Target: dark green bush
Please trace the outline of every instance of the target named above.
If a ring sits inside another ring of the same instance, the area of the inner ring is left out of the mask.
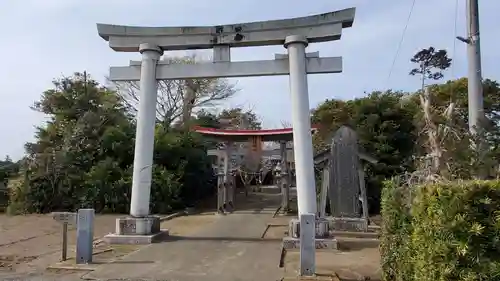
[[[466,182],[451,182],[427,185],[414,189],[414,197],[411,201],[411,209],[405,206],[408,201],[402,200],[401,192],[404,188],[387,183],[383,195],[383,217],[384,221],[381,250],[383,257],[384,280],[419,281],[458,280],[468,281],[477,280],[500,280],[500,181],[468,181]]]
[[[27,179],[29,189],[26,197],[17,201],[27,200],[28,212],[45,213],[53,211],[73,211],[79,208],[94,208],[96,212],[111,213],[128,213],[130,209],[130,200],[132,180],[132,163],[122,163],[117,156],[96,160],[90,164],[89,170],[85,171],[83,167],[68,165],[61,169],[40,174],[30,170]],[[190,133],[174,132],[168,132],[159,128],[156,134],[155,151],[151,189],[151,199],[150,212],[155,213],[168,213],[173,210],[192,205],[199,200],[211,195],[215,190],[215,184],[213,172],[204,145],[204,140],[198,135]],[[122,159],[126,158],[131,162],[133,157],[121,154]],[[18,202],[14,200],[11,204]],[[127,153],[132,154],[133,150]]]
[[[80,208],[93,208],[98,212],[128,213],[130,206],[136,125],[133,115],[121,96],[88,77],[86,73],[77,73],[70,77],[64,77],[53,82],[54,87],[44,92],[39,101],[35,102],[33,109],[48,116],[50,120],[35,130],[35,142],[25,144],[26,154],[22,163],[23,176],[18,188],[9,188],[9,208],[15,211],[43,213],[54,211],[73,211]],[[163,213],[192,204],[215,191],[212,169],[206,151],[206,140],[199,135],[181,130],[175,130],[162,122],[157,122],[155,133],[154,157],[151,184],[151,213]],[[10,172],[6,174],[0,161],[0,182],[10,176]]]

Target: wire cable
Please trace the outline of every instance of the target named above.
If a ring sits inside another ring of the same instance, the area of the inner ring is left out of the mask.
[[[458,14],[459,8],[458,10],[459,4],[459,0],[455,0],[454,19],[454,30],[453,39],[452,52],[451,56],[452,62],[450,71],[451,79],[449,80],[453,80],[455,76],[455,65],[454,61],[456,57],[457,35],[458,37]],[[451,87],[450,100],[451,101],[452,101],[454,97],[454,91],[453,87]]]
[[[390,68],[388,77],[386,83],[386,87],[384,88],[387,88],[389,81],[395,66],[401,48],[407,31],[413,12],[415,6],[416,0],[413,0],[410,9],[404,28],[394,57]]]

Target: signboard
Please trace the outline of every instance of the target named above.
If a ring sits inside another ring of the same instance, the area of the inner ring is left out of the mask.
[[[61,260],[66,262],[67,258],[67,249],[68,241],[67,237],[68,229],[68,225],[77,225],[77,213],[71,212],[52,212],[52,216],[55,221],[62,223],[63,227],[62,232],[62,256]]]
[[[53,212],[52,215],[54,220],[61,223],[65,223],[71,225],[76,225],[77,221],[76,219],[77,217],[77,213],[71,212]]]

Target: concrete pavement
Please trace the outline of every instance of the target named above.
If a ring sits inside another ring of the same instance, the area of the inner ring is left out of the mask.
[[[273,212],[276,208],[267,204],[266,208],[251,208],[250,212],[246,211],[220,216],[211,224],[194,234],[187,236],[172,236],[166,241],[147,246],[113,263],[100,266],[96,270],[85,275],[84,279],[104,280],[117,279],[142,280],[168,280],[193,281],[204,280],[211,281],[280,280],[283,275],[283,270],[278,268],[281,251],[281,239],[266,240],[261,238],[268,224],[272,219]]]

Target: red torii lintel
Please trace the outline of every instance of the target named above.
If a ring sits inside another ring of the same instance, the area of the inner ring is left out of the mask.
[[[251,130],[229,129],[220,129],[198,126],[194,126],[193,131],[218,140],[222,141],[245,142],[251,140],[252,138],[259,137],[263,142],[270,141],[289,141],[293,140],[293,128],[272,129],[260,130]],[[311,128],[311,132],[314,134],[320,127],[314,124]]]

